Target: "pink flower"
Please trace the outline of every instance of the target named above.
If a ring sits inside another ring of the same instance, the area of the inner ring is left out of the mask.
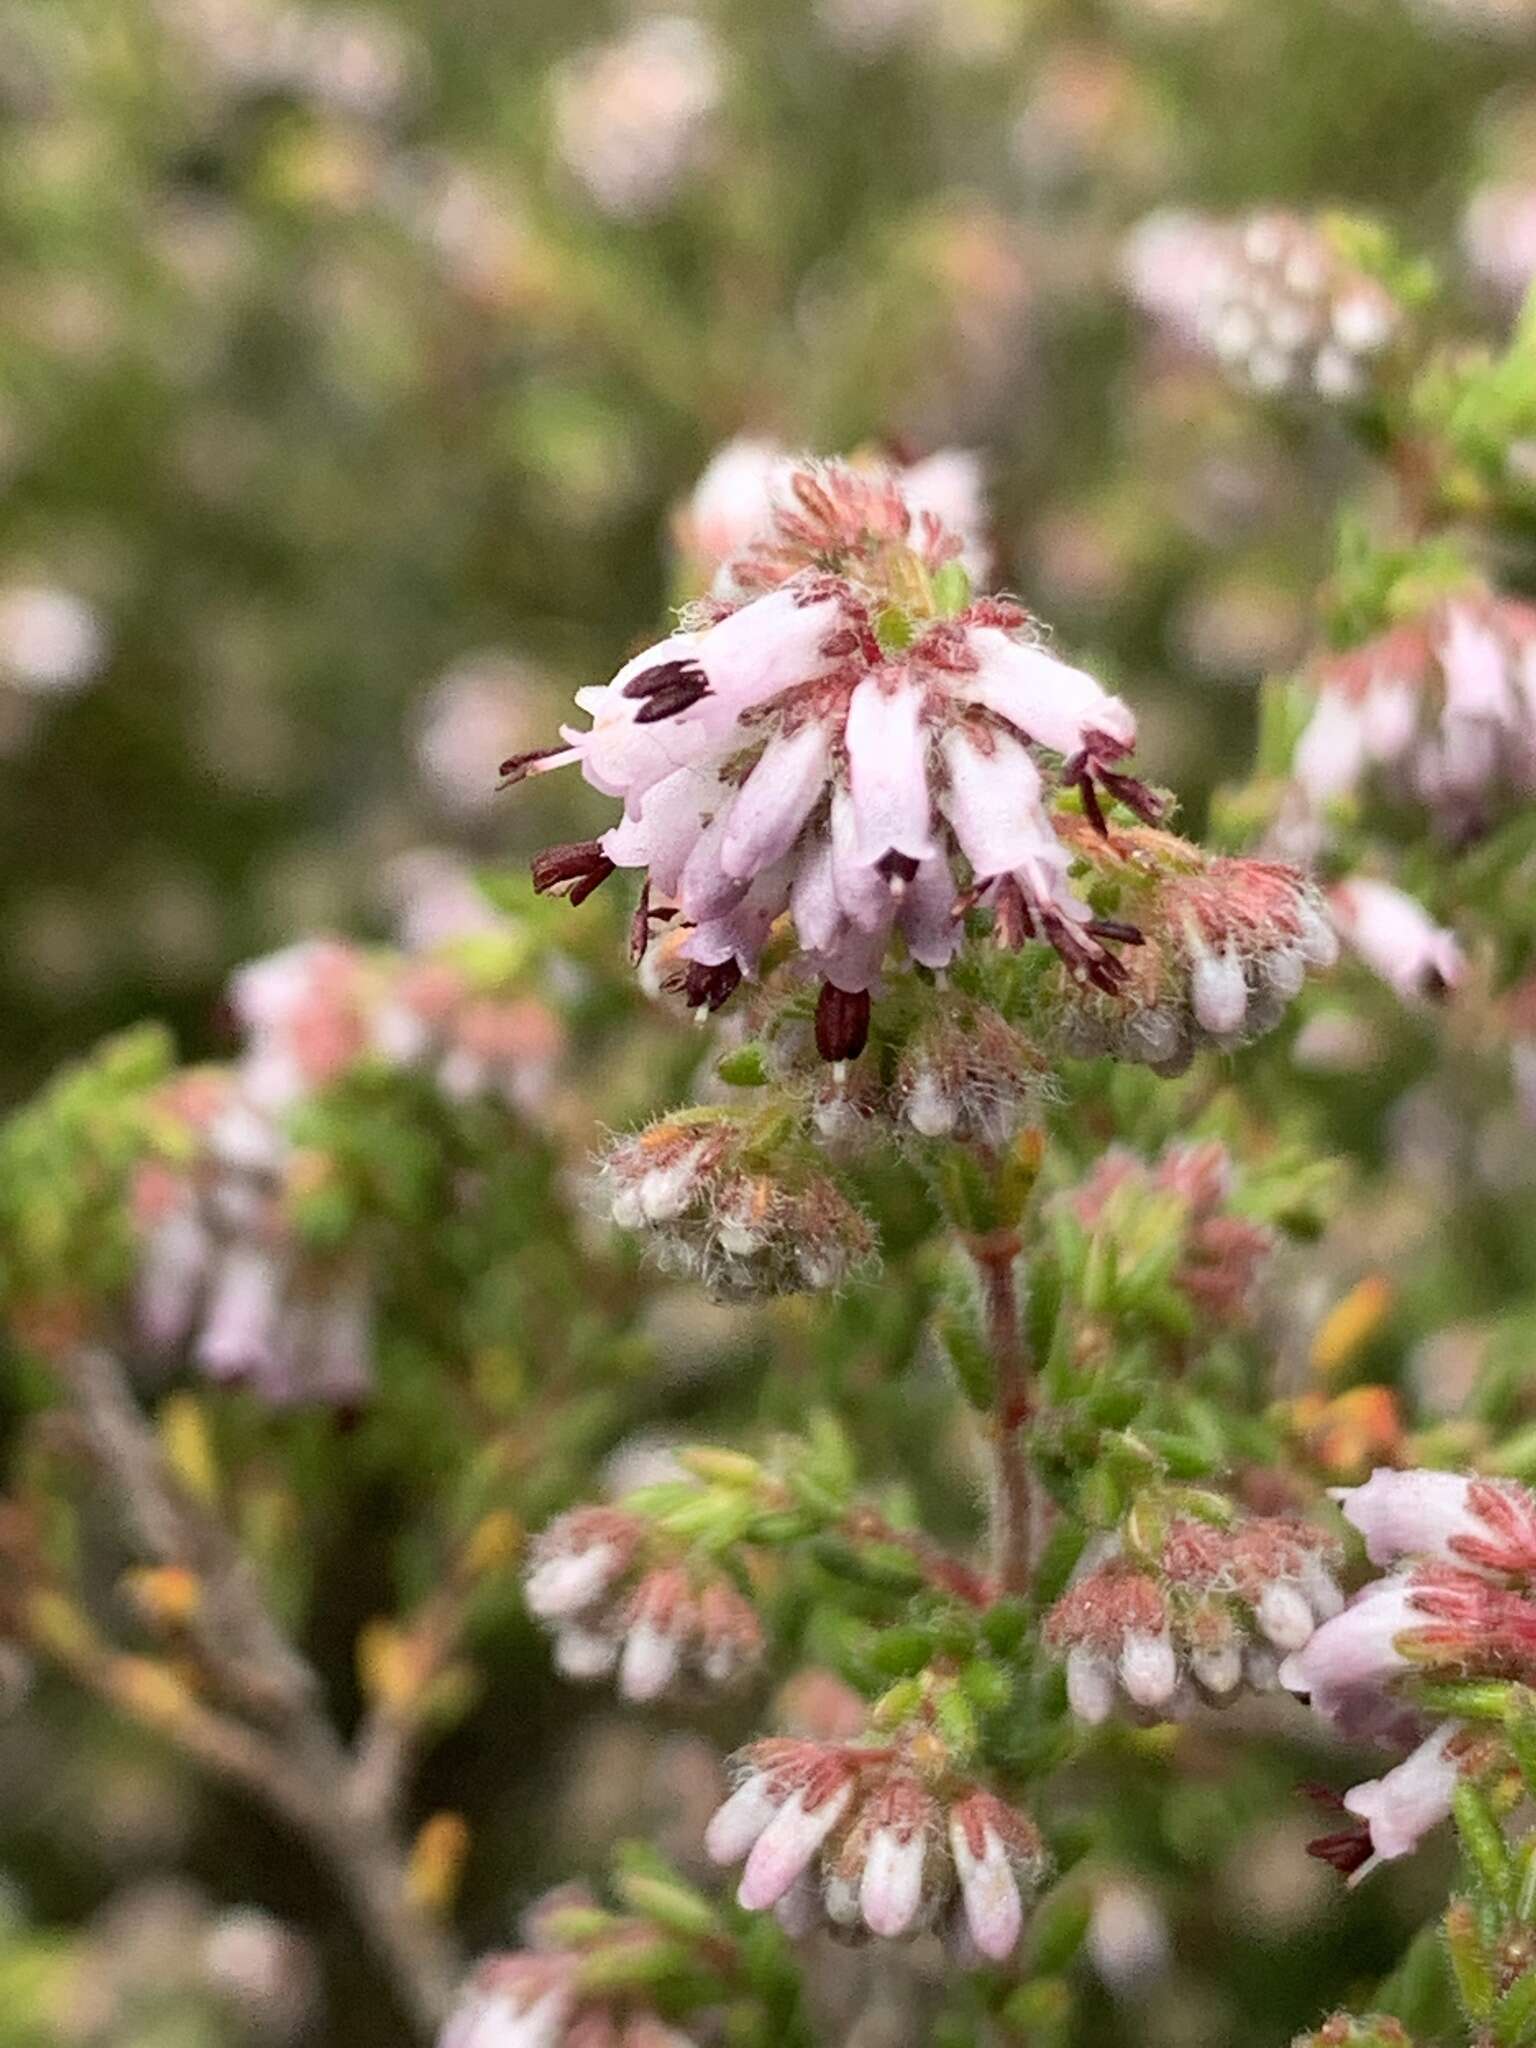
[[[1379,1467],[1363,1486],[1334,1492],[1346,1518],[1365,1538],[1368,1557],[1377,1565],[1391,1564],[1409,1556],[1502,1573],[1536,1572],[1536,1497],[1516,1483],[1435,1471],[1400,1471]]]
[[[770,440],[741,436],[723,445],[711,459],[676,521],[679,542],[694,564],[717,575],[716,594],[729,597],[735,590],[730,563],[770,538],[779,508],[791,499],[793,478],[813,460]],[[916,521],[928,516],[960,540],[959,559],[975,585],[984,584],[992,572],[992,550],[987,536],[988,512],[981,460],[972,450],[943,449],[910,465],[860,456],[856,466],[869,477],[895,485]]]
[[[1183,1710],[1195,1684],[1212,1700],[1227,1700],[1245,1680],[1257,1690],[1273,1684],[1274,1651],[1302,1647],[1321,1621],[1338,1613],[1342,1598],[1333,1577],[1334,1548],[1322,1532],[1285,1518],[1247,1517],[1224,1523],[1181,1516],[1167,1525],[1157,1557],[1115,1554],[1079,1577],[1048,1613],[1045,1644],[1065,1659],[1068,1702],[1075,1716],[1091,1726],[1109,1718],[1119,1690],[1141,1710],[1169,1715]]]
[[[630,1564],[640,1544],[644,1528],[637,1518],[617,1508],[596,1507],[575,1510],[559,1517],[544,1530],[534,1544],[524,1582],[524,1597],[530,1613],[544,1622],[566,1621],[592,1610],[606,1599]]]
[[[754,1606],[728,1580],[670,1562],[640,1569],[647,1530],[638,1517],[619,1507],[585,1507],[558,1517],[537,1539],[523,1586],[529,1611],[556,1630],[555,1663],[563,1675],[580,1681],[604,1677],[617,1666],[619,1691],[636,1703],[653,1702],[685,1678],[718,1688],[735,1682],[760,1659],[764,1646],[762,1629]]]
[[[750,1775],[728,1805],[733,1813],[730,1826],[722,1826],[717,1813],[708,1840],[709,1851],[718,1860],[745,1835],[749,1811],[754,1820],[767,1807],[766,1818],[751,1840],[738,1892],[739,1903],[747,1910],[763,1910],[779,1903],[807,1868],[853,1800],[856,1763],[847,1753],[810,1744],[757,1745],[768,1767],[760,1773],[762,1784],[741,1801],[740,1795],[752,1781]]]
[[[1394,797],[1424,805],[1456,831],[1482,824],[1490,798],[1527,795],[1536,785],[1536,608],[1476,587],[1439,603],[1344,654],[1331,656],[1317,667],[1318,698],[1312,719],[1299,740],[1293,763],[1298,784],[1311,804],[1319,806],[1355,790],[1374,774]]]
[[[1357,1883],[1383,1862],[1400,1858],[1415,1850],[1423,1836],[1449,1816],[1460,1766],[1455,1750],[1464,1733],[1463,1724],[1450,1720],[1435,1730],[1404,1761],[1378,1779],[1355,1786],[1343,1795],[1346,1810],[1368,1823],[1372,1855],[1350,1877],[1351,1884]]]
[[[1304,1647],[1286,1657],[1279,1670],[1280,1683],[1289,1690],[1310,1696],[1313,1710],[1347,1728],[1359,1728],[1384,1698],[1391,1684],[1414,1666],[1399,1644],[1425,1625],[1424,1609],[1417,1603],[1415,1583],[1406,1578],[1390,1578],[1365,1587],[1340,1614],[1320,1625]]]
[[[889,646],[877,632],[897,551],[920,577],[938,572],[959,546],[931,517],[918,518],[893,484],[845,468],[795,473],[796,512],[778,515],[779,546],[736,566],[772,588],[637,655],[608,686],[578,693],[591,727],[566,733],[567,748],[507,764],[511,780],[573,762],[596,788],[625,801],[625,819],[598,842],[555,850],[535,864],[536,886],[585,896],[619,866],[644,869],[648,878],[636,940],[643,951],[654,919],[675,917],[691,929],[681,948],[689,1001],[715,1008],[756,965],[772,928],[787,912],[810,965],[841,998],[865,998],[898,935],[919,964],[941,969],[956,952],[960,909],[990,907],[1015,943],[1043,937],[1086,978],[1114,988],[1118,965],[1068,875],[1072,855],[1057,830],[1045,774],[1077,783],[1091,804],[1093,779],[1149,816],[1158,808],[1145,790],[1113,768],[1135,738],[1127,707],[1026,637],[1027,615],[1007,602],[981,601],[952,618],[920,617]],[[858,1052],[868,1005],[859,1000],[823,1033],[838,1059]],[[842,560],[840,573],[787,565],[791,560]]]
[[[990,1961],[1003,1962],[1014,1951],[1022,1931],[1026,1898],[1037,1889],[1045,1870],[1039,1834],[1017,1811],[989,1793],[978,1791],[952,1805],[949,1816],[949,1838],[966,1926],[977,1950]]]
[[[1342,938],[1373,972],[1407,1000],[1441,994],[1458,986],[1466,971],[1465,959],[1453,934],[1437,925],[1411,896],[1386,883],[1356,876],[1336,886],[1329,901]]]

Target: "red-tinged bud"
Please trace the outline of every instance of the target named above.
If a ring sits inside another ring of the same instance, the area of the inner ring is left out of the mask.
[[[601,1609],[631,1565],[644,1541],[645,1526],[641,1519],[618,1508],[599,1506],[574,1509],[549,1524],[533,1545],[524,1582],[524,1596],[530,1612],[545,1622],[568,1622]]]
[[[729,1580],[705,1565],[669,1562],[643,1567],[649,1532],[643,1518],[617,1507],[587,1507],[559,1516],[535,1542],[524,1588],[530,1612],[556,1630],[555,1661],[564,1677],[590,1681],[616,1672],[620,1692],[636,1703],[649,1703],[674,1690],[687,1692],[731,1686],[753,1669],[765,1650],[763,1632],[754,1607]]]
[[[1079,1718],[1093,1724],[1109,1716],[1118,1688],[1139,1708],[1175,1712],[1192,1681],[1204,1697],[1217,1703],[1233,1698],[1243,1684],[1261,1690],[1274,1682],[1276,1652],[1295,1651],[1309,1642],[1320,1624],[1338,1613],[1343,1600],[1333,1576],[1338,1550],[1322,1532],[1284,1518],[1239,1518],[1227,1524],[1177,1515],[1162,1528],[1153,1512],[1151,1552],[1144,1541],[1137,1556],[1115,1556],[1072,1586],[1046,1617],[1045,1642],[1066,1659],[1069,1701]]]
[[[964,1917],[976,1948],[990,1960],[1003,1961],[1018,1942],[1027,1905],[1046,1875],[1049,1860],[1033,1821],[988,1790],[951,1777],[930,1737],[914,1734],[891,1749],[777,1740],[754,1744],[738,1758],[738,1786],[711,1822],[705,1845],[717,1863],[746,1860],[740,1901],[750,1909],[772,1908],[803,1932],[818,1924],[896,1940]]]

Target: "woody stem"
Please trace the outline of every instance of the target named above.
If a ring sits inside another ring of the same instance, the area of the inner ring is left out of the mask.
[[[987,1340],[993,1368],[991,1546],[992,1576],[998,1594],[1027,1593],[1032,1577],[1032,1487],[1021,1433],[1034,1410],[1034,1386],[1020,1317],[1016,1280],[1019,1240],[1015,1232],[1005,1231],[966,1240],[979,1279]]]

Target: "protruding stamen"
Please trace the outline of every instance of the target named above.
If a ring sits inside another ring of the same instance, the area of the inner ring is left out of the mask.
[[[876,864],[876,871],[886,883],[892,898],[899,903],[919,871],[919,864],[917,860],[893,850],[887,852]]]
[[[605,854],[599,841],[592,840],[549,848],[535,857],[531,866],[535,892],[541,894],[565,894],[573,905],[581,905],[615,870],[615,863]]]
[[[681,983],[684,999],[688,1006],[699,1011],[701,1016],[718,1011],[736,990],[743,978],[741,966],[733,959],[716,964],[690,963]]]
[[[844,991],[828,981],[823,983],[818,1001],[815,1023],[816,1044],[820,1056],[830,1064],[856,1059],[867,1044],[871,1010],[871,997],[867,990],[855,992]]]
[[[636,716],[636,724],[649,724],[677,715],[699,701],[709,690],[708,680],[702,668],[688,661],[677,660],[662,663],[634,678],[625,687],[622,694],[626,699],[642,701],[642,708]]]
[[[511,756],[501,763],[498,772],[500,779],[498,788],[504,790],[515,786],[531,776],[578,759],[576,750],[563,744],[531,750]]]

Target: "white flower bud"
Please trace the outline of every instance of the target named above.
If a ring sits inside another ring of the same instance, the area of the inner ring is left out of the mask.
[[[1119,1661],[1119,1677],[1126,1692],[1137,1705],[1150,1709],[1164,1706],[1173,1698],[1178,1682],[1178,1664],[1171,1639],[1166,1634],[1155,1636],[1129,1632],[1122,1645]]]
[[[1080,1646],[1073,1646],[1066,1657],[1066,1677],[1069,1704],[1074,1717],[1094,1727],[1106,1721],[1113,1710],[1116,1686],[1114,1664],[1108,1657]]]
[[[919,1135],[933,1139],[943,1138],[951,1134],[955,1127],[957,1112],[953,1099],[946,1094],[935,1075],[925,1072],[918,1077],[907,1098],[905,1109],[907,1120]]]
[[[1314,1630],[1315,1620],[1311,1606],[1299,1587],[1282,1582],[1276,1582],[1264,1587],[1257,1604],[1256,1617],[1260,1630],[1276,1649],[1287,1652],[1299,1650],[1308,1642]]]
[[[1227,1037],[1241,1030],[1247,1012],[1248,994],[1242,959],[1228,948],[1220,953],[1203,953],[1196,959],[1191,979],[1191,998],[1196,1017],[1203,1029],[1215,1037]]]

